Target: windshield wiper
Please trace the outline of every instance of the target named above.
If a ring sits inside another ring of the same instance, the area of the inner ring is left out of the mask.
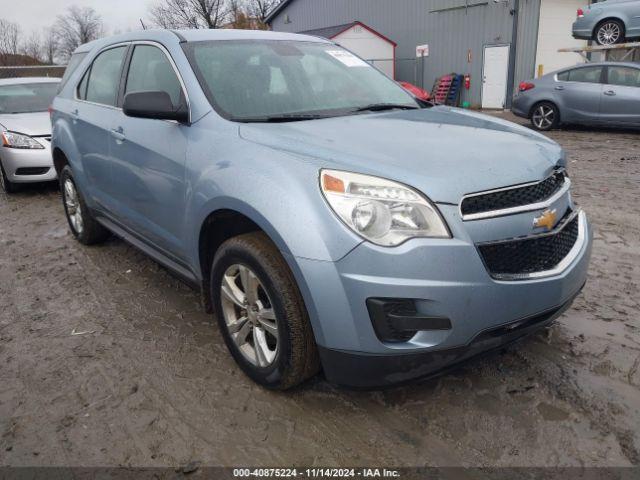
[[[277,115],[261,117],[244,118],[238,120],[245,123],[280,123],[301,121],[314,120],[325,118],[329,118],[325,115],[313,114],[287,114],[283,115]]]
[[[397,109],[410,110],[419,109],[419,107],[410,105],[403,104],[383,103],[373,104],[358,108],[352,111],[354,112],[359,112],[368,111],[377,112],[390,110]]]

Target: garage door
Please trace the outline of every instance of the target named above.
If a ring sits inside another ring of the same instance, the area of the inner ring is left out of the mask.
[[[582,57],[574,53],[560,53],[556,50],[560,48],[583,47],[587,45],[586,41],[573,39],[572,34],[572,25],[576,18],[576,13],[579,8],[584,8],[588,2],[584,0],[542,0],[540,16],[536,65],[536,76],[542,64],[543,74],[550,73],[559,69],[583,62]]]

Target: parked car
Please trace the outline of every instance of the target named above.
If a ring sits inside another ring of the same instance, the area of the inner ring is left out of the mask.
[[[530,119],[534,128],[544,131],[556,128],[563,124],[576,124],[633,127],[640,127],[640,64],[607,62],[586,64],[552,73],[539,78],[521,83],[512,103],[512,112],[518,116]]]
[[[48,109],[56,93],[60,79],[46,78],[17,78],[0,80],[0,187],[7,193],[13,193],[18,189],[20,184],[55,180],[57,176],[52,162],[50,146],[51,126]]]
[[[573,37],[579,39],[594,40],[600,45],[612,45],[624,42],[628,39],[635,39],[640,37],[640,0],[609,0],[592,4],[592,5],[577,10],[577,19],[573,25]]]
[[[83,244],[96,244],[114,232],[202,290],[207,309],[214,312],[229,351],[246,374],[264,386],[285,390],[315,374],[321,365],[328,380],[340,384],[371,387],[428,375],[483,351],[517,339],[548,324],[567,309],[586,281],[592,234],[585,214],[572,203],[565,154],[556,143],[526,128],[488,116],[445,107],[419,108],[417,101],[384,74],[328,40],[286,33],[229,30],[173,31],[138,31],[95,42],[79,51],[86,56],[53,103],[53,156],[61,181],[63,205],[72,234]]]
[[[420,100],[427,102],[431,101],[431,96],[429,92],[419,87],[408,82],[398,82],[402,87],[414,96]]]

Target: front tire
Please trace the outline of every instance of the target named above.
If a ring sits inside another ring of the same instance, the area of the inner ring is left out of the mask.
[[[542,131],[549,131],[556,128],[560,125],[560,114],[556,105],[550,102],[542,102],[535,105],[532,110],[530,118],[532,126],[537,130]]]
[[[623,23],[617,20],[606,20],[597,27],[595,31],[594,38],[597,44],[602,45],[613,45],[625,42],[625,28]]]
[[[227,241],[219,248],[213,261],[210,284],[215,314],[228,349],[244,373],[256,382],[270,389],[283,390],[296,386],[317,373],[319,369],[319,359],[313,333],[305,306],[292,273],[277,248],[264,233],[258,232],[238,236]]]
[[[10,194],[16,193],[19,189],[19,185],[13,182],[9,181],[7,177],[4,169],[0,161],[0,187],[5,193]]]
[[[87,206],[83,196],[77,186],[74,180],[71,168],[67,164],[60,174],[60,188],[66,217],[71,231],[75,238],[81,243],[85,245],[90,245],[102,243],[110,236],[110,232],[95,219],[91,211]]]

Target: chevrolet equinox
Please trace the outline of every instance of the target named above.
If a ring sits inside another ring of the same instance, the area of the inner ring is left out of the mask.
[[[330,382],[357,387],[373,387],[429,376],[488,349],[509,343],[549,324],[568,308],[585,283],[591,247],[591,230],[584,213],[572,201],[565,154],[558,145],[539,134],[508,122],[459,109],[422,104],[374,67],[329,40],[295,34],[229,30],[163,31],[134,32],[85,44],[74,53],[73,68],[52,107],[54,165],[59,175],[64,208],[72,234],[83,244],[96,244],[114,232],[202,291],[205,308],[214,314],[231,355],[249,377],[268,388],[287,389],[323,370]]]

